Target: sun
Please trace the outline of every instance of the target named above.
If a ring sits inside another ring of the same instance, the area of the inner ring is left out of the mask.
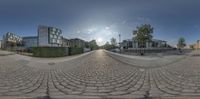
[[[96,39],[98,45],[103,45],[103,39],[99,37],[99,38]]]
[[[104,40],[101,38],[97,38],[97,42],[102,42]]]

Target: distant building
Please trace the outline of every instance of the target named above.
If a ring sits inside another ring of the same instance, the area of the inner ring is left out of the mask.
[[[38,37],[36,36],[31,36],[27,37],[23,37],[22,39],[23,43],[23,46],[26,48],[35,47],[39,46],[37,45],[38,43]]]
[[[200,49],[200,40],[197,40],[196,49]]]
[[[3,41],[2,39],[3,44],[2,42],[2,46],[4,49],[18,47],[22,46],[22,37],[19,36],[14,33],[8,32],[4,35],[3,36]]]
[[[62,38],[62,47],[70,47],[70,40],[63,37]]]
[[[77,38],[73,38],[75,39],[70,39],[70,47],[83,47],[83,49],[86,45],[85,41],[81,39]]]
[[[55,47],[62,46],[62,38],[61,34],[62,36],[62,31],[60,29],[53,27],[43,26],[39,26],[38,29],[38,46],[42,46]]]
[[[197,40],[197,43],[189,46],[191,47],[189,48],[196,49],[200,49],[200,40]]]
[[[132,39],[126,39],[128,40],[123,40],[122,44],[121,42],[121,47],[124,49],[132,48],[133,47],[133,43]]]

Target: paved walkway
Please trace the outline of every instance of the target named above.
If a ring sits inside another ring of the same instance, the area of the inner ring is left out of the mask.
[[[156,56],[155,57],[153,56],[138,56],[128,55],[116,53],[108,51],[105,50],[106,53],[113,58],[119,61],[130,64],[131,65],[132,65],[142,68],[153,68],[153,67],[155,68],[171,64],[180,60],[183,59],[188,56],[188,54],[186,55],[168,55],[160,57]]]
[[[78,98],[76,99],[85,98],[85,99],[92,98],[114,98],[112,99],[119,98],[127,99],[138,98],[144,98],[145,94],[148,97],[152,97],[156,99],[163,97],[167,99],[172,97],[183,96],[196,97],[200,97],[200,57],[196,56],[192,54],[183,59],[168,65],[155,68],[142,68],[121,62],[107,55],[103,50],[100,50],[78,57],[66,61],[50,62],[38,62],[34,61],[21,58],[17,59],[16,55],[2,56],[0,58],[0,97],[5,97],[9,98],[18,97],[24,97],[40,99],[60,98],[65,99]],[[198,50],[193,54],[198,54],[199,52]]]
[[[0,56],[14,55],[13,54],[15,53],[12,52],[0,50]]]

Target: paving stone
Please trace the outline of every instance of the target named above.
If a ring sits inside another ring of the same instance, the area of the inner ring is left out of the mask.
[[[0,57],[0,97],[5,95],[16,96],[41,97],[47,96],[54,97],[59,97],[61,98],[66,97],[93,98],[100,98],[104,97],[109,98],[128,98],[132,97],[134,98],[138,97],[143,98],[145,94],[149,92],[149,96],[154,97],[164,97],[180,95],[187,95],[191,96],[196,95],[200,95],[200,75],[199,58],[195,57],[186,57],[185,59],[174,61],[174,62],[164,66],[158,66],[153,68],[149,67],[149,68],[137,66],[126,64],[115,59],[104,52],[100,50],[98,50],[86,56],[71,60],[67,61],[63,61],[55,62],[55,64],[50,66],[49,64],[43,63],[40,61],[47,61],[42,59],[39,61],[41,62],[30,60],[23,58],[17,59],[15,55]]]

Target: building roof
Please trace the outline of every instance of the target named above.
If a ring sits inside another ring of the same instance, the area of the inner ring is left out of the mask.
[[[82,41],[86,42],[83,40],[78,38],[74,38],[69,40],[76,40]]]
[[[167,42],[167,41],[156,39],[152,39],[152,41],[157,42]],[[136,41],[134,38],[130,41]],[[129,40],[131,39],[126,39]]]
[[[156,39],[152,39],[152,41],[156,41],[163,42],[167,42],[167,41]]]

